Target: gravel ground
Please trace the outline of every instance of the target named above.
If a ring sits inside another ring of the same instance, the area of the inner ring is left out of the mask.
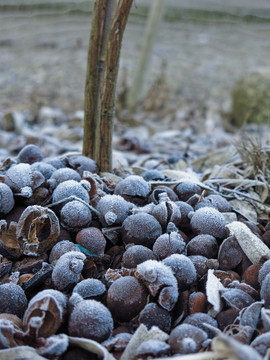
[[[83,108],[84,81],[89,33],[91,23],[90,15],[83,12],[52,11],[49,4],[46,9],[27,8],[22,11],[15,7],[2,12],[0,16],[0,110],[4,111],[12,109],[21,110],[38,107],[42,104],[59,107],[67,111]],[[162,61],[167,64],[167,76],[169,87],[175,92],[191,94],[195,99],[211,100],[220,107],[229,109],[231,88],[237,79],[245,73],[261,68],[269,67],[270,39],[270,20],[266,17],[257,21],[244,16],[238,17],[226,16],[195,19],[193,13],[186,12],[181,19],[170,19],[166,16],[159,30],[145,85],[145,90],[160,72]],[[120,73],[124,67],[128,69],[128,79],[131,81],[146,17],[133,15],[130,18],[124,38],[121,58]],[[267,16],[269,10],[269,2],[263,0],[256,2],[257,10],[253,9],[254,2],[247,2],[242,10],[251,9],[260,15],[263,10]],[[225,7],[219,1],[204,0],[205,8],[215,11]],[[240,9],[241,1],[227,1],[228,8],[236,14],[236,9]],[[192,0],[189,4],[190,8],[198,8],[199,1]],[[182,0],[176,3],[186,9],[187,1]],[[6,2],[2,0],[0,6],[4,6]],[[141,5],[139,0],[134,6]]]

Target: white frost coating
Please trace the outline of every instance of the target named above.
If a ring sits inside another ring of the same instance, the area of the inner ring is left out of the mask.
[[[193,263],[190,259],[190,258],[186,256],[183,254],[174,254],[169,256],[162,261],[163,264],[170,267],[175,277],[177,278],[179,277],[185,279],[185,284],[189,285],[195,282],[197,277],[196,269]]]
[[[68,180],[61,183],[59,184],[54,191],[53,194],[52,198],[53,202],[57,202],[69,197],[70,196],[75,196],[83,200],[88,203],[89,203],[89,195],[87,191],[81,184],[74,180]]]
[[[11,167],[6,173],[5,176],[5,182],[13,191],[18,192],[24,187],[28,186],[32,187],[33,185],[33,173],[32,169],[30,165],[25,163],[21,163]]]
[[[59,356],[63,354],[67,349],[69,344],[68,337],[67,335],[63,334],[59,334],[57,335],[53,335],[46,339],[46,342],[44,346],[38,348],[38,353],[43,356],[52,357]]]
[[[11,211],[15,203],[13,193],[9,186],[4,183],[0,183],[0,213],[5,214],[6,214]]]
[[[87,205],[78,200],[74,200],[65,204],[61,210],[60,216],[61,224],[63,227],[70,231],[78,231],[85,227],[89,226],[92,220],[92,215],[90,210]]]
[[[81,177],[78,172],[72,169],[68,168],[61,168],[54,171],[50,178],[50,180],[53,179],[55,180],[57,184],[70,180],[81,181]]]
[[[263,327],[266,332],[270,331],[270,310],[263,307],[261,310],[261,318],[263,323]]]
[[[141,324],[137,329],[136,331],[129,342],[126,348],[121,357],[121,360],[132,360],[135,358],[138,347],[144,342],[150,340],[154,340],[165,341],[168,339],[169,335],[164,332],[158,328],[159,327],[153,326],[149,331],[147,328],[144,324]]]
[[[214,275],[214,270],[209,268],[208,273],[206,285],[206,293],[208,302],[213,305],[213,307],[216,312],[220,312],[222,307],[221,299],[220,294],[220,290],[224,290],[224,287],[218,278]]]
[[[246,255],[253,264],[259,264],[262,257],[266,257],[270,258],[270,249],[264,244],[262,240],[257,237],[244,223],[237,221],[231,223],[226,226],[230,233],[230,236],[235,236],[240,246]]]
[[[61,256],[57,262],[53,270],[52,275],[52,280],[56,288],[61,291],[65,289],[69,286],[75,284],[79,281],[81,271],[82,271],[84,263],[83,262],[87,257],[81,252],[71,251]]]

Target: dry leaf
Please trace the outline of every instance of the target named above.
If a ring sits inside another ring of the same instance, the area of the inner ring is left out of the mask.
[[[224,287],[220,281],[214,274],[214,270],[210,269],[209,268],[208,273],[206,285],[206,291],[207,299],[210,304],[212,304],[214,309],[217,313],[221,311],[222,307],[221,299],[220,294],[220,290],[224,290]]]
[[[234,235],[236,238],[240,246],[246,255],[253,264],[258,264],[262,257],[270,258],[270,250],[263,242],[263,241],[254,234],[252,232],[245,224],[241,222],[236,221],[226,225],[226,226],[229,231],[231,236]]]
[[[3,360],[45,360],[47,359],[43,357],[38,354],[34,348],[27,346],[21,346],[17,347],[5,350],[0,350],[0,359]]]
[[[115,360],[115,359],[107,350],[107,349],[97,342],[89,339],[72,337],[69,336],[69,342],[70,344],[78,346],[92,353],[96,354],[104,360]]]

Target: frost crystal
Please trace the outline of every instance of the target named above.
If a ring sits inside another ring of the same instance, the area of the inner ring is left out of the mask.
[[[52,280],[56,288],[61,291],[66,289],[76,284],[79,280],[81,271],[82,271],[84,263],[83,261],[87,258],[83,253],[79,252],[71,251],[61,256],[57,262],[53,270],[52,275]]]
[[[143,197],[147,197],[150,191],[150,186],[141,176],[135,175],[130,175],[116,185],[115,192],[115,194],[126,195]]]
[[[62,168],[54,171],[50,179],[55,180],[57,184],[61,183],[65,181],[71,180],[78,181],[78,183],[81,179],[80,175],[75,170],[68,168]]]
[[[91,223],[92,219],[92,215],[90,210],[87,205],[79,201],[75,200],[69,202],[64,205],[62,209],[60,214],[61,224],[63,227],[70,231],[79,231],[83,228],[88,227]]]

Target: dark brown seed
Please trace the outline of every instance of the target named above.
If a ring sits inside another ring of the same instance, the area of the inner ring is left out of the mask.
[[[116,185],[115,189],[114,194],[119,195],[121,195],[124,199],[133,203],[139,206],[144,206],[147,202],[148,196],[150,192],[150,186],[143,178],[143,177],[136,175],[130,175]]]
[[[108,290],[107,295],[107,303],[108,307],[112,314],[114,319],[120,322],[126,322],[132,320],[135,316],[139,314],[146,304],[147,300],[148,292],[145,286],[140,283],[136,278],[130,276],[126,276],[118,279],[112,284]]]
[[[207,333],[199,327],[187,323],[179,325],[173,329],[169,337],[168,342],[171,348],[172,354],[189,354],[198,352],[201,348],[203,343],[208,337]]]
[[[214,327],[218,327],[217,321],[209,315],[204,313],[194,313],[196,314],[192,314],[187,317],[186,318],[183,323],[186,324],[194,325],[194,326],[199,328],[205,331],[208,335],[208,337],[212,338],[215,334],[215,332],[207,327],[204,323],[208,324]]]
[[[189,198],[195,194],[201,195],[202,190],[199,185],[196,184],[191,182],[181,182],[176,186],[174,190],[175,192],[178,196],[179,200],[183,201],[187,201]]]
[[[171,268],[173,273],[177,280],[178,284],[179,291],[183,291],[190,288],[196,281],[197,276],[195,267],[190,259],[186,256],[182,254],[175,254],[166,258],[161,262]]]
[[[133,243],[136,245],[142,245],[147,247],[151,249],[156,239],[161,235],[162,231],[161,227],[158,221],[151,215],[144,213],[139,213],[134,215],[129,216],[123,223],[122,228],[122,239],[126,244]]]
[[[158,260],[162,260],[173,254],[182,254],[186,255],[186,245],[181,235],[176,232],[173,232],[169,234],[163,234],[157,238],[153,246],[153,252],[156,257]]]
[[[224,239],[219,249],[218,256],[221,271],[222,270],[229,270],[233,269],[238,265],[239,265],[242,260],[243,256],[243,252],[240,247],[235,237],[231,236],[225,239]]]
[[[163,331],[169,333],[171,329],[171,316],[169,312],[155,303],[150,303],[145,306],[145,307],[140,314],[139,318],[139,322],[144,324],[149,330],[154,326],[160,327],[159,328]]]
[[[154,202],[152,203],[158,204],[159,202],[159,196],[160,194],[165,192],[168,196],[171,201],[175,201],[174,202],[179,200],[177,195],[176,194],[172,189],[167,186],[161,185],[155,187],[149,197],[149,202]]]
[[[213,236],[204,234],[200,234],[195,237],[188,243],[187,248],[187,254],[188,256],[193,255],[199,255],[204,256],[210,259],[211,258],[217,258],[218,252],[218,245],[217,241]]]
[[[226,289],[221,291],[221,298],[225,300],[227,305],[239,311],[244,308],[248,306],[254,302],[254,299],[248,294],[242,290],[238,289]]]
[[[238,316],[239,312],[238,310],[231,308],[222,311],[217,314],[216,319],[218,323],[218,326],[221,331],[224,331],[225,328],[233,323],[237,316]]]
[[[124,252],[122,260],[122,266],[126,268],[136,268],[136,266],[143,262],[147,260],[155,260],[156,258],[152,250],[144,246],[140,245],[135,245],[128,247],[126,251]]]
[[[246,283],[253,287],[255,290],[259,290],[260,286],[260,284],[258,280],[259,272],[262,266],[263,265],[257,264],[252,264],[246,269],[242,276],[242,280]]]
[[[8,284],[4,284],[0,285],[0,313],[8,313],[16,315],[20,318],[22,317],[27,306],[27,302],[28,302],[25,294],[21,287],[12,283],[6,283]]]
[[[110,311],[101,303],[97,301],[93,300],[83,300],[78,303],[73,310],[69,318],[68,327],[69,336],[82,337],[94,340],[100,342],[107,340],[112,334],[113,328],[113,320]]]
[[[200,312],[201,313],[205,313],[207,309],[207,300],[206,295],[202,292],[194,292],[190,294],[189,299],[189,313],[192,314]]]
[[[99,229],[95,227],[89,227],[79,231],[77,235],[76,236],[76,242],[80,245],[88,250],[91,254],[100,256],[104,255],[104,251],[106,246],[106,240],[100,229]]]

